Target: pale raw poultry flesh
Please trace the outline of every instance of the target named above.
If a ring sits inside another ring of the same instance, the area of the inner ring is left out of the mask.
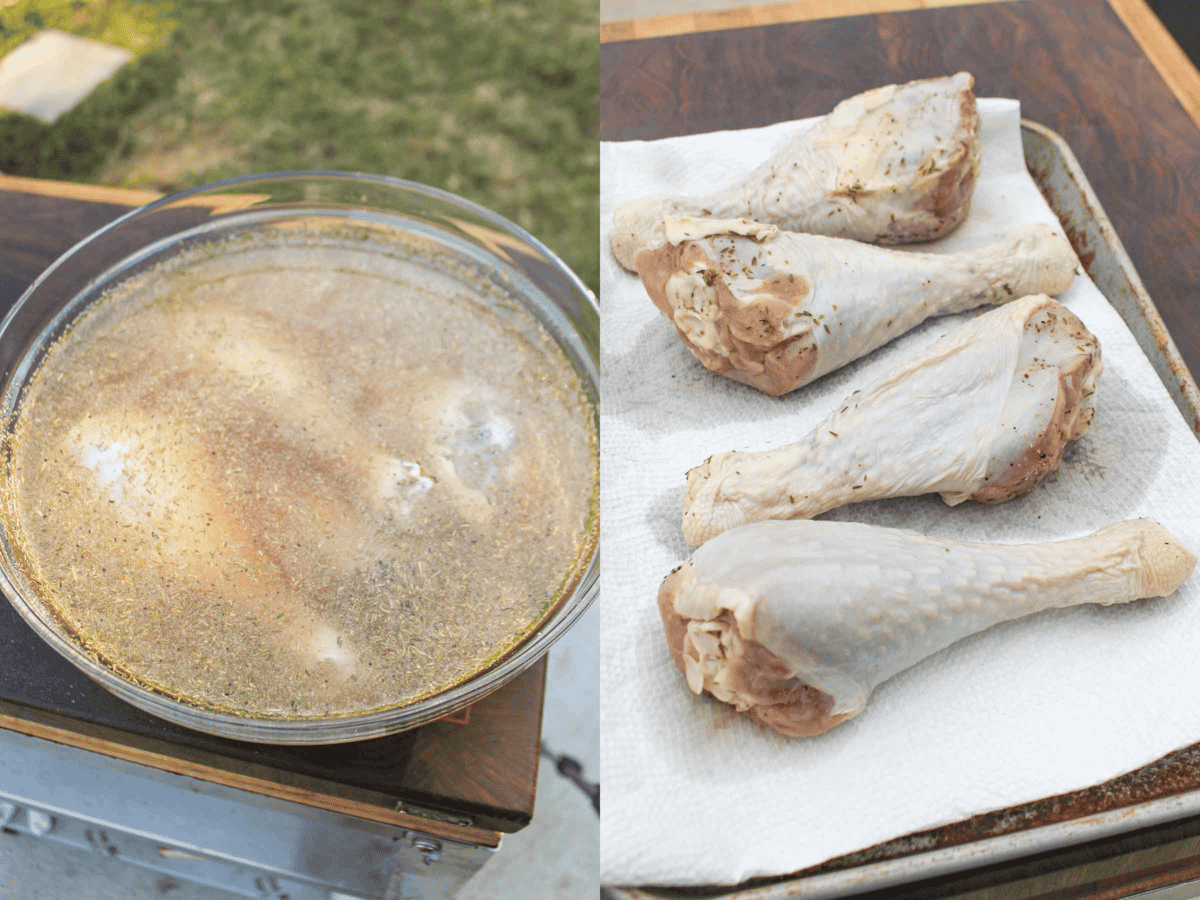
[[[665,223],[666,244],[638,255],[638,271],[649,295],[699,361],[713,371],[773,395],[785,394],[869,353],[935,315],[961,312],[986,304],[999,304],[1032,294],[1060,295],[1071,285],[1078,262],[1069,243],[1059,230],[1045,224],[1020,227],[996,243],[959,253],[914,253],[818,235],[788,232],[746,220],[672,219]]]
[[[950,506],[963,501],[1001,502],[1028,491],[1059,466],[1067,446],[1084,435],[1094,417],[1094,393],[1102,368],[1098,341],[1075,315],[1049,296],[1036,295],[1001,306],[963,324],[862,391],[857,391],[798,443],[759,452],[728,452],[715,455],[689,472],[682,527],[689,544],[695,547],[724,531],[749,522],[767,519],[811,518],[836,507],[868,500],[938,492]]]
[[[707,197],[649,197],[617,207],[611,243],[614,255],[623,267],[634,272],[638,253],[663,243],[661,225],[666,218],[682,216],[750,219],[784,228],[879,243],[904,243],[933,240],[950,232],[966,218],[979,170],[978,121],[972,76],[962,71],[956,75],[880,87],[846,99],[808,129],[797,134],[764,163],[739,182]]]
[[[658,599],[669,648],[693,693],[706,691],[763,724],[789,736],[817,735],[862,712],[875,686],[956,641],[1001,622],[1048,609],[1088,603],[1107,605],[1172,594],[1190,574],[1197,559],[1168,532],[1151,518],[1118,522],[1084,538],[1027,545],[978,544],[928,537],[912,532],[848,522],[763,522],[737,528],[704,545],[663,581]]]

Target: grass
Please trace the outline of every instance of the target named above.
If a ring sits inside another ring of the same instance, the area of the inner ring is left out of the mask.
[[[61,139],[53,160],[87,157],[57,176],[47,164],[34,174],[168,192],[237,174],[286,169],[325,168],[393,175],[451,190],[505,215],[546,242],[594,289],[598,289],[598,112],[599,64],[597,0],[261,0],[190,0],[174,4],[125,2],[142,8],[143,18],[179,22],[168,41],[127,68],[134,83],[116,92],[124,105],[100,91],[73,112],[102,123],[104,139],[87,149]],[[0,23],[24,22],[30,12],[50,23],[49,4],[25,0],[0,12]],[[0,170],[16,172],[11,159],[35,159],[40,151],[27,140],[5,154],[4,135],[0,133]],[[83,7],[79,1],[52,6]]]
[[[176,25],[170,4],[158,3],[147,0],[0,0],[0,57],[43,28],[53,28],[120,47],[138,55],[163,45],[170,37]]]
[[[0,111],[0,171],[21,175],[78,180],[93,176],[108,159],[126,129],[131,116],[155,98],[168,95],[178,82],[180,71],[177,58],[164,48],[176,27],[168,5],[131,0],[0,0],[0,55],[4,55],[43,28],[54,28],[130,50],[137,59],[50,126],[29,115]]]

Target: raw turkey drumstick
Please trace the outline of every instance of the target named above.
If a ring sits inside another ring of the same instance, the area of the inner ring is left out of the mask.
[[[1002,306],[965,323],[847,401],[798,443],[762,452],[717,453],[689,473],[681,528],[693,547],[730,528],[762,519],[811,518],[836,507],[866,500],[938,492],[950,506],[968,499],[999,503],[1032,489],[1043,477],[1057,468],[1068,444],[1084,435],[1094,416],[1094,392],[1102,367],[1098,342],[1078,318],[1053,299],[1039,294]]]
[[[808,129],[797,134],[770,159],[737,183],[708,197],[649,197],[617,207],[611,243],[615,258],[627,269],[634,272],[639,251],[662,244],[661,223],[671,216],[740,217],[802,231],[883,243],[904,243],[937,239],[954,229],[966,218],[979,169],[978,123],[972,76],[964,71],[956,75],[882,87],[848,98]]]
[[[1001,241],[966,252],[937,254],[908,252],[818,235],[786,232],[746,220],[674,219],[665,222],[666,245],[638,255],[638,272],[654,304],[668,318],[692,353],[710,370],[777,396],[806,384],[866,354],[935,315],[965,311],[984,304],[998,304],[1031,294],[1061,294],[1072,282],[1078,261],[1066,237],[1049,225],[1032,225],[1017,229]]]
[[[847,522],[762,522],[729,531],[700,548],[661,583],[658,600],[670,650],[693,693],[708,692],[765,725],[789,736],[817,735],[860,713],[876,685],[954,642],[1001,622],[1047,609],[1089,603],[1107,605],[1172,594],[1190,574],[1197,559],[1166,530],[1149,518],[1114,523],[1087,537],[1048,543],[1021,545],[976,544],[928,537],[911,532]]]

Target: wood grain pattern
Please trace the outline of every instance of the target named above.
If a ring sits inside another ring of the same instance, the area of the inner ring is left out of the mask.
[[[673,15],[600,24],[601,43],[842,17],[983,3],[1008,2],[1012,0],[796,0],[796,2],[761,5],[710,12]],[[1200,127],[1200,72],[1144,0],[1107,0],[1194,122]]]
[[[38,275],[71,246],[129,210],[128,205],[105,202],[84,202],[22,191],[0,190],[0,311],[6,312]]]
[[[465,727],[451,722],[435,722],[419,730],[405,769],[405,789],[409,795],[434,799],[452,794],[477,798],[476,803],[491,809],[533,810],[540,754],[541,707],[519,702],[518,696],[509,697],[519,686],[505,685],[487,699],[493,702],[475,704],[471,709],[470,725]],[[546,667],[543,662],[529,677],[537,679],[538,695],[544,693]]]
[[[1196,124],[1200,127],[1200,72],[1163,24],[1143,0],[1107,0],[1110,4]]]
[[[500,834],[490,830],[462,826],[403,814],[390,809],[384,798],[373,796],[368,792],[348,792],[336,782],[311,779],[304,782],[281,780],[278,772],[269,766],[245,766],[238,770],[214,767],[210,762],[167,742],[154,742],[138,747],[129,746],[111,729],[89,725],[82,729],[75,723],[62,717],[0,703],[0,728],[172,773],[375,822],[419,830],[439,837],[491,847],[499,846]]]
[[[974,72],[979,96],[1013,97],[1021,101],[1023,115],[1056,131],[1070,144],[1193,374],[1200,371],[1200,312],[1193,287],[1200,282],[1200,198],[1188,188],[1200,171],[1200,131],[1107,0],[1015,0],[1004,2],[820,20],[605,44],[601,49],[601,139],[645,139],[761,125],[822,114],[845,97],[877,85],[965,70]]]
[[[397,806],[439,809],[480,829],[511,833],[525,827],[532,819],[540,748],[540,722],[546,667],[544,659],[471,707],[468,714],[455,716],[408,732],[344,744],[308,746],[278,746],[231,740],[195,732],[154,718],[101,689],[42,642],[1,602],[0,633],[6,666],[0,678],[0,726],[61,743],[243,789],[245,777],[261,783],[256,792],[304,803],[307,798],[325,798],[317,806],[355,804],[361,817],[391,822]],[[43,725],[53,729],[53,735],[38,729]]]
[[[638,39],[870,14],[998,2],[1011,2],[1011,0],[797,0],[797,2],[760,5],[712,12],[684,14],[602,23],[600,33],[602,43]],[[1200,72],[1144,0],[1107,0],[1193,120],[1200,126]]]
[[[925,9],[977,3],[1010,2],[1010,0],[796,0],[796,2],[773,3],[715,11],[669,15],[604,23],[600,27],[600,43],[621,40],[638,39],[775,24],[789,23],[894,11]]]
[[[28,193],[60,198],[124,206],[132,208],[160,199],[163,195],[159,192],[143,191],[96,185],[81,184],[0,174],[0,192]]]

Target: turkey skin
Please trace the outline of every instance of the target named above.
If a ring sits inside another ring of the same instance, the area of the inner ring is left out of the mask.
[[[1041,224],[1020,227],[996,243],[958,253],[923,253],[884,248],[844,239],[790,232],[746,220],[672,219],[665,223],[666,244],[638,255],[638,272],[652,301],[671,322],[688,349],[709,369],[772,395],[785,394],[861,357],[932,317],[1037,294],[1061,295],[1071,284],[1079,261],[1060,230]]]
[[[688,472],[681,529],[690,546],[698,546],[728,528],[766,519],[812,518],[839,506],[869,500],[938,492],[949,506],[965,501],[1001,502],[1028,491],[1060,465],[1067,446],[1084,435],[1093,420],[1096,387],[1103,368],[1098,340],[1075,315],[1049,296],[1035,295],[1001,306],[964,323],[862,391],[854,391],[843,404],[797,443],[763,451],[718,453]]]
[[[1190,576],[1197,559],[1171,533],[1149,518],[1114,523],[1085,538],[1026,545],[982,544],[928,537],[912,532],[848,522],[761,522],[734,529],[705,544],[661,583],[658,600],[669,650],[694,693],[707,692],[776,731],[795,737],[819,734],[861,713],[876,685],[955,642],[999,623],[1048,609],[1088,603],[1107,605],[1172,594]]]
[[[846,99],[808,129],[797,133],[766,162],[723,190],[706,197],[654,196],[624,204],[615,211],[611,247],[622,267],[635,272],[637,253],[663,243],[661,223],[669,217],[687,216],[749,219],[801,231],[882,243],[904,243],[933,240],[950,232],[966,218],[979,170],[979,129],[972,75],[962,72],[949,76],[880,87]]]

